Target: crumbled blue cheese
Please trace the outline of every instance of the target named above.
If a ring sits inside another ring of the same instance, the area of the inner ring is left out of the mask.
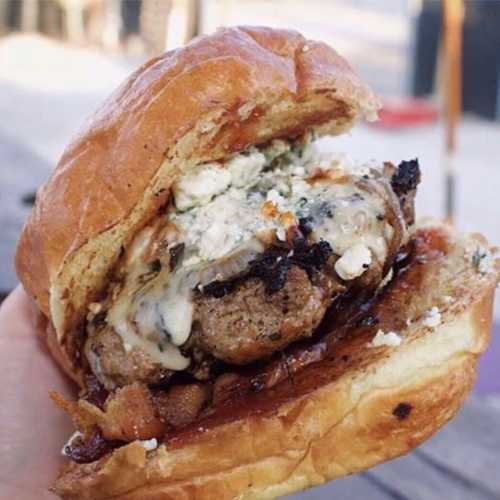
[[[311,141],[293,149],[289,154],[292,164],[303,164],[301,165],[313,164],[319,157],[319,152],[316,143],[313,141]]]
[[[150,451],[154,450],[158,447],[158,443],[156,438],[152,438],[152,439],[140,441],[142,445],[145,449],[146,451]]]
[[[302,210],[307,215],[312,215],[315,223],[315,233],[317,237],[328,241],[336,254],[342,255],[350,248],[358,244],[363,244],[373,252],[379,262],[385,261],[388,249],[386,237],[385,222],[377,220],[377,214],[386,212],[385,203],[382,197],[374,193],[369,193],[358,190],[354,183],[320,185],[301,195],[309,201],[308,205]],[[407,232],[402,237],[407,238]]]
[[[207,203],[215,196],[226,190],[231,181],[231,174],[229,170],[216,163],[206,164],[192,172],[190,172],[180,178],[173,186],[173,192],[176,206],[179,210],[184,211],[198,205],[202,205]]]
[[[425,313],[423,322],[424,326],[431,327],[429,328],[434,328],[440,325],[441,323],[441,314],[438,308],[439,307],[434,306],[431,308]]]
[[[229,254],[238,247],[244,244],[255,236],[258,231],[275,228],[276,224],[272,221],[263,219],[260,212],[262,205],[265,201],[264,196],[258,193],[248,196],[242,189],[230,188],[229,190],[218,196],[209,203],[184,213],[172,213],[171,219],[181,231],[186,246],[186,250],[190,257],[196,256],[201,261],[212,261]]]
[[[493,257],[489,249],[481,246],[475,252],[472,257],[472,261],[474,265],[481,274],[486,274],[490,272],[493,268]]]
[[[235,248],[241,239],[241,232],[237,221],[229,219],[221,219],[219,220],[214,220],[212,224],[208,227],[202,235],[200,241],[200,251],[199,255],[202,260],[214,260],[228,254],[231,250]]]
[[[278,208],[283,209],[285,208],[285,204],[286,204],[285,200],[281,194],[275,189],[271,189],[267,192],[266,201],[270,201],[274,203]]]
[[[360,276],[364,273],[369,266],[372,260],[371,251],[365,244],[357,244],[347,249],[344,253],[335,263],[335,270],[342,280],[351,280]]]
[[[283,228],[281,227],[276,230],[276,237],[281,241],[286,241],[286,230]]]
[[[343,153],[328,153],[327,155],[323,154],[317,154],[317,161],[312,164],[316,167],[316,163],[322,170],[330,171],[335,169],[339,174],[352,175],[359,177],[371,177],[374,173],[376,171],[380,172],[383,167],[384,166],[373,160],[362,164],[356,162],[349,156]]]
[[[310,187],[308,183],[303,180],[302,178],[294,177],[291,181],[291,188],[293,195],[297,196],[301,196],[307,194],[308,191],[310,191]]]
[[[255,148],[253,148],[248,154],[238,154],[227,162],[227,167],[229,170],[231,177],[231,184],[236,187],[242,187],[254,185],[257,181],[260,173],[266,164],[266,156]]]
[[[276,158],[285,154],[289,152],[291,148],[289,141],[279,139],[275,139],[265,148],[262,151],[266,158],[268,164],[272,162]]]
[[[386,346],[395,347],[400,345],[402,341],[401,337],[394,331],[390,331],[386,333],[383,330],[379,329],[376,334],[372,340],[369,344],[370,347],[377,347]]]

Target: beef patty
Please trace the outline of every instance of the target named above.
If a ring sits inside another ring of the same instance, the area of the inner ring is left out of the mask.
[[[283,287],[275,293],[265,292],[266,285],[262,280],[255,278],[248,279],[234,291],[219,298],[197,293],[193,328],[190,343],[217,358],[231,364],[244,364],[267,357],[299,338],[311,336],[323,317],[330,302],[334,286],[334,280],[324,272],[310,280],[306,271],[294,264],[289,270]]]

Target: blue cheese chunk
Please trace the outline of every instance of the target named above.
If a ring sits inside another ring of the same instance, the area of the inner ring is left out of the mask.
[[[213,220],[213,222],[202,234],[199,247],[199,255],[202,260],[214,260],[222,257],[230,253],[242,239],[242,232],[239,226],[236,222],[226,219]]]
[[[351,280],[362,275],[369,266],[372,260],[371,251],[365,244],[356,244],[349,248],[335,263],[335,270],[342,280]]]
[[[438,307],[434,306],[431,308],[425,313],[423,322],[424,326],[430,327],[431,328],[435,328],[441,324],[441,314]]]
[[[488,274],[493,268],[493,258],[491,252],[487,248],[480,246],[475,252],[472,257],[472,261],[474,265],[477,269],[479,273],[484,274]]]
[[[151,451],[155,450],[158,446],[158,442],[156,438],[152,438],[152,439],[140,441],[140,442],[145,449],[147,451]]]
[[[263,149],[263,154],[265,155],[267,163],[271,163],[277,157],[289,152],[291,148],[290,143],[287,141],[279,139],[273,139],[267,147]]]
[[[379,347],[383,346],[396,347],[400,345],[402,341],[401,337],[397,333],[392,331],[385,332],[379,328],[375,336],[369,344],[369,347]]]
[[[172,214],[171,219],[177,226],[183,234],[187,252],[191,252],[202,261],[212,261],[228,255],[238,247],[252,239],[259,230],[272,228],[271,222],[266,222],[260,215],[261,207],[265,200],[258,194],[253,197],[248,197],[242,189],[231,188],[224,193],[218,196],[208,204],[196,208],[188,212]]]
[[[184,211],[196,206],[208,203],[212,198],[226,190],[231,182],[231,174],[228,169],[223,167],[216,163],[204,164],[202,168],[189,173],[180,178],[173,186],[173,191],[175,202],[177,209]]]
[[[231,184],[236,187],[241,187],[250,186],[256,183],[259,177],[259,175],[266,163],[266,156],[254,148],[247,154],[240,154],[234,157],[227,162],[227,167],[229,170],[231,178]]]

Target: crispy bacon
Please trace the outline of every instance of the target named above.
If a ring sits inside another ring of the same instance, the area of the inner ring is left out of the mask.
[[[210,397],[211,393],[210,386],[198,383],[183,385],[175,385],[167,392],[161,391],[154,396],[154,400],[157,413],[166,424],[173,427],[182,427],[191,423],[197,418],[200,412]]]
[[[78,430],[89,436],[95,427],[99,428],[104,438],[108,440],[119,440],[130,442],[137,439],[143,440],[162,437],[165,431],[165,424],[157,415],[149,389],[143,384],[135,383],[118,390],[106,400],[103,410],[88,401],[81,399],[77,403],[66,401],[59,393],[52,392],[51,397],[58,406],[69,414]]]

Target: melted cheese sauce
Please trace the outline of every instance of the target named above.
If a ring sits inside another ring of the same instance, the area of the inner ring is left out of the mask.
[[[127,270],[126,283],[108,312],[108,320],[128,348],[139,347],[168,369],[183,370],[190,364],[179,348],[189,339],[193,315],[192,290],[216,279],[226,279],[245,270],[249,262],[265,249],[270,236],[283,240],[288,226],[307,219],[314,239],[327,241],[339,258],[336,269],[340,278],[347,280],[360,276],[374,260],[382,263],[387,257],[387,243],[395,229],[384,221],[385,201],[379,189],[367,189],[370,177],[381,177],[379,167],[372,165],[355,165],[347,157],[332,155],[320,156],[313,143],[300,147],[278,139],[262,151],[252,148],[219,164],[213,163],[203,165],[178,180],[173,188],[174,202],[167,219],[177,228],[176,244],[183,243],[184,251],[180,261],[172,272],[164,264],[161,272],[144,284],[140,277],[149,271],[142,258],[156,236],[152,228],[145,228],[133,243]]]

